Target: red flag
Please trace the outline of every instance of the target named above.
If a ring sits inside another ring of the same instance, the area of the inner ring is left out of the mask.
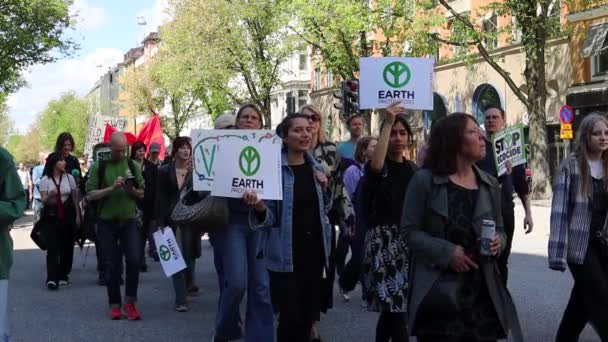
[[[112,126],[108,123],[106,123],[104,135],[104,140],[105,144],[110,142],[110,138],[112,134],[113,133],[117,131],[117,129]],[[136,141],[136,138],[132,133],[128,132],[123,132],[125,135],[127,139],[128,144],[131,145]]]
[[[159,159],[164,160],[165,154],[165,146],[164,137],[162,133],[162,129],[159,115],[155,114],[154,116],[145,123],[137,137],[136,141],[143,142],[147,147],[147,153],[149,153],[150,145],[155,142],[160,145],[160,150]]]

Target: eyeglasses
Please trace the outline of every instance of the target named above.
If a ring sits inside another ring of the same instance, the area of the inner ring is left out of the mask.
[[[315,114],[311,115],[303,114],[301,114],[307,117],[308,119],[309,120],[313,122],[319,122],[321,118],[320,117],[319,115]]]

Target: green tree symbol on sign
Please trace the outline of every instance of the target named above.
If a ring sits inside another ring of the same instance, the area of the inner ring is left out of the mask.
[[[392,62],[385,67],[383,71],[383,78],[386,84],[393,88],[397,88],[405,86],[409,82],[411,77],[411,73],[409,67],[405,64],[401,62]]]
[[[239,165],[241,172],[245,175],[249,177],[255,175],[259,169],[261,165],[261,158],[259,152],[255,148],[251,146],[246,146],[241,152],[239,158]]]
[[[168,261],[170,259],[171,255],[170,251],[168,247],[164,245],[161,245],[159,248],[159,254],[160,258],[164,261]]]
[[[506,136],[505,134],[504,140],[505,146],[507,149],[511,147],[512,145],[512,138],[511,134],[507,134]]]

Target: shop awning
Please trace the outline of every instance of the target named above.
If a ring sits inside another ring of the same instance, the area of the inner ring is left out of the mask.
[[[581,55],[585,58],[601,54],[603,50],[608,48],[605,43],[608,32],[608,23],[601,23],[603,24],[594,25],[590,26],[588,35],[581,49]]]

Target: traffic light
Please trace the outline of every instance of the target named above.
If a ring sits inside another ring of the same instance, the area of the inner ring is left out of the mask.
[[[340,83],[340,86],[338,90],[334,92],[333,96],[338,99],[339,99],[339,103],[334,104],[334,107],[340,111],[343,118],[346,119],[352,115],[359,113],[359,84],[358,80],[348,80]]]

